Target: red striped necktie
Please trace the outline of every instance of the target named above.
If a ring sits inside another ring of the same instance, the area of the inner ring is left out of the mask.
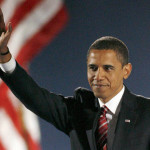
[[[105,106],[101,108],[100,119],[99,117],[97,131],[96,135],[97,145],[98,150],[107,150],[107,145],[106,147],[107,139],[108,125],[107,121],[106,114],[108,110],[108,108],[104,105]]]

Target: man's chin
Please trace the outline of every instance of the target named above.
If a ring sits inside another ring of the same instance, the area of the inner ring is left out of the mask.
[[[95,97],[102,99],[104,98],[104,95],[100,94],[101,93],[94,92]]]
[[[107,98],[106,97],[106,96],[95,93],[94,94],[96,98],[98,98],[104,103],[108,102]]]

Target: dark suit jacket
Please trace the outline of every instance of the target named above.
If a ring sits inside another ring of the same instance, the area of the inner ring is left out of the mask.
[[[71,150],[96,150],[95,137],[95,131],[97,126],[97,122],[99,117],[100,109],[98,102],[91,91],[81,88],[76,89],[74,96],[70,97],[66,97],[52,93],[38,86],[26,72],[17,64],[15,71],[9,75],[4,73],[0,70],[0,76],[9,87],[12,91],[22,102],[29,109],[35,113],[42,118],[53,124],[57,128],[62,131],[70,137],[71,145]],[[149,99],[139,96],[133,94],[129,92],[127,88],[126,88],[121,102],[118,111],[118,117],[114,117],[109,126],[108,141],[108,150],[150,150],[150,103]]]

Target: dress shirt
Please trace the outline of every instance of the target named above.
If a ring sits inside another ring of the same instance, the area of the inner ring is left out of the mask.
[[[107,106],[107,107],[109,110],[106,115],[106,116],[108,123],[109,123],[115,113],[119,103],[120,102],[125,90],[124,84],[123,87],[119,93],[106,103],[104,104],[98,97],[98,99],[100,106],[100,107],[104,107],[104,105]]]
[[[6,63],[2,63],[4,64],[0,63],[0,67],[2,70],[3,71],[6,73],[11,73],[15,70],[16,64],[16,62],[14,58],[13,57]]]

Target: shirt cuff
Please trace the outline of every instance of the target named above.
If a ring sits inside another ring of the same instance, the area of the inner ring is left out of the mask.
[[[1,62],[0,67],[1,68],[3,72],[7,73],[11,73],[15,70],[16,66],[16,62],[14,58],[12,57],[7,63],[3,63],[3,65]]]

